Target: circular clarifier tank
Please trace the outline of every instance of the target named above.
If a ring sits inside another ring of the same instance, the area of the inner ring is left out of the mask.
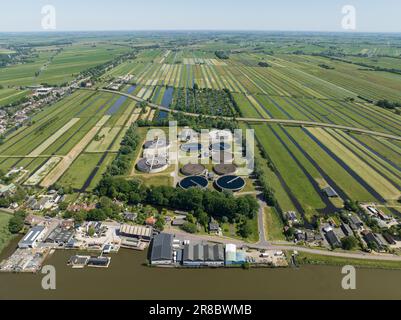
[[[204,166],[200,164],[188,164],[184,166],[183,167],[181,170],[182,174],[183,174],[186,176],[196,176],[200,175],[204,173],[206,169],[205,166]]]
[[[214,170],[216,174],[223,176],[224,175],[231,175],[236,173],[237,169],[236,165],[232,164],[227,164],[221,163],[223,164],[218,164],[214,166],[213,170]]]
[[[244,179],[242,177],[234,175],[227,175],[222,177],[221,177],[216,181],[216,185],[220,190],[225,191],[236,192],[240,191],[245,187],[246,183]]]
[[[198,143],[188,143],[181,145],[180,149],[184,152],[191,153],[197,153],[202,151],[203,149],[202,144]]]
[[[207,188],[208,184],[208,180],[206,178],[199,176],[190,176],[180,181],[179,186],[184,189],[187,190],[191,188],[198,188],[203,189]]]
[[[217,142],[219,143],[214,143],[210,145],[210,150],[213,151],[218,152],[222,152],[231,150],[231,145],[229,143],[223,142]]]

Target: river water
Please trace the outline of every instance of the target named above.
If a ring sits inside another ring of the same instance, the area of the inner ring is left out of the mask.
[[[357,291],[346,291],[341,288],[341,282],[342,276],[340,267],[320,266],[303,266],[299,269],[254,269],[250,270],[234,269],[173,269],[151,268],[142,265],[146,260],[146,252],[139,252],[127,250],[121,250],[118,254],[112,255],[111,266],[107,269],[88,268],[84,269],[73,269],[65,264],[74,252],[68,251],[58,251],[46,261],[46,265],[52,265],[56,267],[56,291],[46,291],[41,288],[42,274],[0,274],[0,299],[163,299],[319,299],[401,299],[401,271],[365,269],[357,270]],[[11,253],[15,247],[16,239],[2,254],[0,258],[3,258]]]

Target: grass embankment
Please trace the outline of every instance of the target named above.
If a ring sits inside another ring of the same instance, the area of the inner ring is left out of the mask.
[[[276,240],[285,240],[285,237],[283,233],[284,224],[280,217],[275,208],[267,207],[264,209],[265,213],[265,229],[267,237],[267,240],[273,241]]]
[[[300,265],[304,265],[308,264],[313,265],[323,265],[340,266],[351,265],[355,267],[361,268],[382,269],[388,269],[401,270],[401,262],[395,261],[369,260],[357,259],[337,257],[318,255],[307,253],[300,252],[298,256],[297,261]]]

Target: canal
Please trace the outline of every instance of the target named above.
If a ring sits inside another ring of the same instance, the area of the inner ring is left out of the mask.
[[[299,269],[254,269],[250,270],[234,269],[176,269],[150,268],[143,265],[146,258],[146,252],[123,250],[113,256],[109,269],[88,268],[84,269],[73,269],[65,264],[74,252],[68,251],[58,251],[47,260],[46,264],[56,266],[56,291],[46,291],[41,288],[42,274],[0,274],[0,299],[187,299],[401,299],[401,271],[366,269],[357,270],[357,291],[345,291],[341,289],[341,282],[342,276],[340,267],[320,266],[303,266]],[[1,254],[1,259],[12,253],[17,239]]]

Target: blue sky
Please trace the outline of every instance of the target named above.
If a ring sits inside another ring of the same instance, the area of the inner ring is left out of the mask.
[[[308,31],[343,31],[341,27],[342,15],[341,10],[344,5],[354,5],[357,11],[357,31],[364,32],[401,32],[401,1],[397,0],[213,0],[96,0],[1,0],[0,21],[0,32],[7,31],[41,31],[41,9],[43,5],[50,4],[56,8],[57,30],[62,31],[89,30],[192,30],[275,30]]]

